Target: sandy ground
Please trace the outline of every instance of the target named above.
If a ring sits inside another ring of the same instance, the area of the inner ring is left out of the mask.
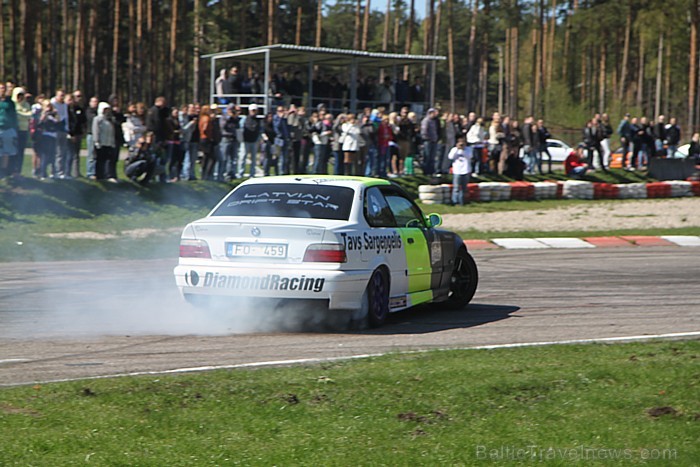
[[[690,198],[617,201],[601,204],[571,206],[557,209],[445,215],[443,227],[449,230],[465,231],[472,229],[480,231],[590,231],[630,229],[700,227],[700,198]]]

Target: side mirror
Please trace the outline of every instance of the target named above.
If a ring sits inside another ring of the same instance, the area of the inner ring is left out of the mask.
[[[430,227],[437,227],[441,225],[442,225],[443,221],[442,216],[436,213],[433,213],[428,215],[428,223]]]

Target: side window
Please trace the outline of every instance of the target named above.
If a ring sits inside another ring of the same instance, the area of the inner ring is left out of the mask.
[[[375,227],[396,227],[396,223],[386,199],[377,187],[371,187],[366,192],[364,208],[366,218],[370,226]]]
[[[398,226],[401,227],[407,227],[422,228],[426,227],[423,216],[419,209],[408,199],[397,193],[387,193],[385,196],[391,210]]]

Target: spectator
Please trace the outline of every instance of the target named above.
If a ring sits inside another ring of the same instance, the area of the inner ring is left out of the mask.
[[[323,162],[325,158],[324,151],[327,141],[327,137],[324,138],[325,129],[323,119],[325,113],[323,109],[312,113],[309,119],[309,131],[311,140],[313,145],[314,159],[312,173],[316,174],[320,174],[324,173],[324,166]]]
[[[275,132],[274,145],[275,153],[279,155],[278,168],[279,174],[284,175],[289,174],[289,167],[288,152],[291,135],[287,121],[287,117],[284,106],[279,105],[276,109],[276,113],[273,118],[273,127]]]
[[[59,178],[68,179],[72,178],[71,172],[75,161],[79,156],[79,147],[76,146],[75,141],[80,138],[82,129],[72,108],[74,103],[72,94],[67,94],[65,97],[65,103],[67,107],[68,123],[68,130],[66,142],[66,154],[63,162],[64,166],[64,171]]]
[[[424,104],[425,100],[425,92],[424,88],[422,84],[421,78],[417,77],[414,80],[414,84],[410,88],[409,92],[410,100],[414,103],[420,104]]]
[[[230,70],[229,76],[226,81],[226,85],[224,88],[226,94],[241,94],[241,81],[240,77],[238,73],[238,67],[234,66]],[[233,102],[236,98],[231,96],[230,101]]]
[[[470,148],[466,148],[464,137],[458,137],[455,147],[451,148],[447,158],[452,161],[453,186],[451,200],[453,204],[464,205],[466,188],[468,184],[472,168],[471,164],[472,156]]]
[[[92,125],[94,120],[97,115],[99,100],[96,96],[92,96],[89,101],[88,107],[85,112],[86,118],[86,134],[87,132],[86,141],[87,150],[86,171],[86,176],[90,179],[96,179],[96,155],[92,130]]]
[[[312,149],[312,145],[310,133],[309,120],[305,106],[298,106],[297,113],[299,117],[302,130],[301,149],[301,160],[297,168],[297,173],[302,174],[306,174],[308,171],[310,153]]]
[[[694,133],[691,139],[691,142],[689,148],[688,155],[688,159],[694,160],[696,165],[700,165],[700,133]]]
[[[46,99],[45,95],[39,93],[31,107],[32,115],[30,122],[29,131],[32,141],[33,156],[32,157],[32,176],[38,178],[40,177],[41,167],[41,130],[39,127],[39,123],[42,115],[44,103]]]
[[[183,158],[184,154],[181,146],[181,128],[179,118],[179,109],[175,106],[170,110],[170,114],[166,120],[166,140],[165,144],[166,152],[166,156],[168,163],[168,180],[171,182],[176,182],[180,180],[180,175],[182,170]]]
[[[217,96],[218,94],[217,101],[219,104],[226,105],[228,102],[228,98],[223,96],[223,95],[227,94],[226,89],[227,73],[227,69],[221,69],[219,75],[215,81],[215,89]]]
[[[63,178],[66,171],[65,162],[68,158],[67,136],[69,131],[68,108],[65,102],[65,91],[62,89],[58,89],[51,101],[64,127],[57,129],[56,134],[56,161],[55,161],[58,173],[58,178]]]
[[[534,139],[536,132],[536,128],[533,128],[534,124],[534,119],[531,115],[525,118],[522,129],[522,134],[523,150],[525,158],[527,173],[534,174],[536,165],[540,167],[540,174],[541,172],[541,164],[538,159],[538,153],[536,149],[536,145]]]
[[[301,106],[304,92],[304,85],[301,80],[301,71],[294,71],[292,79],[287,85],[288,92],[291,98],[291,104],[295,106]]]
[[[73,101],[69,108],[69,115],[76,122],[70,134],[69,142],[69,148],[74,156],[71,172],[76,177],[81,177],[80,162],[80,152],[82,145],[83,138],[87,131],[87,122],[86,109],[84,108],[82,92],[78,89],[72,92]]]
[[[342,145],[343,141],[342,134],[342,126],[346,120],[346,114],[340,113],[335,119],[332,124],[331,151],[334,161],[334,174],[339,175],[343,173],[343,166]]]
[[[471,150],[473,160],[470,166],[477,174],[488,171],[488,168],[483,166],[482,153],[487,136],[487,134],[483,126],[483,118],[479,117],[471,126],[466,136],[467,145]]]
[[[539,154],[540,172],[542,174],[542,162],[543,154],[547,154],[548,164],[548,173],[552,174],[552,157],[548,149],[547,140],[551,138],[551,135],[547,128],[545,127],[543,119],[537,119],[537,150]]]
[[[364,143],[360,150],[360,158],[364,165],[364,175],[368,177],[376,176],[377,148],[377,133],[375,125],[371,122],[371,115],[363,112],[361,119],[360,130]]]
[[[112,117],[116,126],[115,130],[116,146],[116,150],[114,151],[115,165],[115,175],[116,173],[116,162],[119,158],[120,148],[125,144],[124,136],[122,130],[123,123],[126,121],[126,117],[122,111],[120,104],[120,100],[118,96],[113,94],[108,97],[108,102],[111,106],[112,110]]]
[[[594,153],[597,153],[600,167],[603,171],[607,171],[603,158],[603,152],[600,144],[603,138],[603,132],[599,120],[593,119],[588,121],[583,131],[583,141],[586,147],[588,154],[588,167],[592,169],[594,162]]]
[[[652,133],[654,140],[654,146],[653,156],[657,157],[662,155],[665,156],[666,152],[664,148],[664,144],[666,143],[666,129],[665,116],[660,114],[657,118],[656,122],[653,126]]]
[[[631,146],[633,138],[633,128],[630,119],[631,115],[628,113],[626,113],[623,118],[618,125],[617,129],[617,133],[620,138],[620,142],[622,151],[622,168],[627,170],[627,156]]]
[[[224,179],[229,181],[236,177],[236,172],[240,164],[238,160],[239,154],[239,150],[238,131],[240,127],[240,107],[230,103],[226,108],[225,114],[219,120],[221,128],[221,140],[220,149],[222,157],[225,162]]]
[[[17,155],[17,131],[18,125],[15,104],[12,99],[8,94],[6,85],[0,83],[0,177],[11,176],[11,167],[14,167],[14,161],[10,166],[10,158],[14,159]]]
[[[301,146],[303,135],[303,129],[305,118],[300,116],[296,106],[291,104],[287,113],[287,125],[290,137],[289,146],[289,173],[294,174],[299,173],[299,168],[301,160]]]
[[[579,145],[577,149],[571,151],[564,163],[565,171],[566,175],[575,178],[582,178],[585,174],[589,167],[588,163],[583,162],[584,158],[584,151],[585,145]]]
[[[144,185],[148,183],[156,173],[157,163],[158,156],[154,147],[154,136],[152,132],[148,132],[139,138],[134,145],[134,150],[130,153],[125,161],[125,174],[130,180]]]
[[[51,178],[58,178],[55,157],[56,159],[56,134],[62,123],[59,116],[50,100],[44,99],[42,102],[42,107],[35,134],[38,143],[37,143],[40,161],[39,178],[43,180],[49,177],[48,172],[49,166],[51,169]]]
[[[378,105],[383,106],[387,109],[390,109],[392,104],[394,100],[394,91],[391,80],[390,76],[385,76],[382,83],[377,86],[377,90],[375,92],[376,98],[379,103]]]
[[[344,157],[344,166],[343,175],[360,175],[360,166],[358,157],[358,153],[363,142],[361,136],[360,128],[357,123],[355,115],[351,113],[347,115],[346,122],[341,126],[342,136],[342,149]]]
[[[199,106],[195,104],[188,104],[186,111],[182,112],[180,117],[181,119],[180,123],[182,130],[181,143],[183,146],[184,157],[183,158],[183,167],[180,178],[186,180],[196,180],[195,167],[198,157],[199,144],[200,140],[199,125]]]
[[[272,168],[274,168],[276,176],[281,174],[279,169],[277,155],[274,150],[274,142],[276,135],[274,127],[274,115],[271,111],[265,117],[262,136],[264,147],[263,171],[265,176],[269,176]]]
[[[170,112],[166,105],[167,103],[165,97],[161,96],[155,98],[154,105],[149,110],[146,119],[146,131],[153,133],[153,141],[151,146],[156,146],[156,150],[161,149],[157,146],[161,146],[166,142],[167,129],[167,125],[166,121],[170,114]]]
[[[13,176],[20,176],[23,165],[24,154],[29,135],[29,126],[32,119],[32,112],[31,107],[27,101],[26,97],[26,93],[24,89],[20,87],[15,87],[12,92],[12,101],[14,102],[17,119],[17,152],[16,156],[10,159],[9,173]]]
[[[604,169],[609,167],[610,161],[610,156],[612,152],[610,148],[610,138],[613,133],[613,131],[608,114],[603,113],[600,120],[599,128],[601,132],[601,136],[600,147],[602,151],[602,164],[601,164]]]
[[[137,142],[144,136],[147,131],[146,116],[146,107],[144,103],[140,102],[128,106],[128,110],[124,121],[121,125],[123,137],[128,148],[129,152],[134,152],[137,148]]]
[[[390,156],[390,143],[394,141],[395,135],[389,122],[389,118],[387,115],[383,115],[377,130],[378,148],[377,176],[383,178],[387,178],[387,170],[388,160]]]
[[[215,166],[217,161],[215,148],[214,135],[214,122],[210,106],[202,106],[200,112],[198,122],[199,143],[202,154],[202,169],[201,176],[202,180],[213,180]]]
[[[681,127],[677,124],[677,120],[675,117],[671,117],[668,124],[666,128],[667,154],[668,157],[674,157],[681,139]]]
[[[119,126],[114,117],[112,107],[107,102],[101,102],[98,106],[98,115],[93,121],[93,125],[92,130],[96,152],[96,176],[98,180],[105,179],[111,182],[117,182],[116,171],[116,159],[115,154],[118,150],[117,143],[116,128]]]
[[[237,173],[238,178],[244,177],[246,159],[250,157],[250,167],[249,174],[250,178],[255,177],[256,165],[256,158],[260,141],[261,135],[263,131],[263,122],[257,117],[258,107],[255,103],[248,106],[248,114],[243,123],[243,129],[244,151],[243,156],[240,158]]]
[[[434,108],[430,108],[421,123],[420,135],[424,146],[424,152],[423,171],[425,175],[433,175],[435,171],[435,160],[439,135],[438,111]]]

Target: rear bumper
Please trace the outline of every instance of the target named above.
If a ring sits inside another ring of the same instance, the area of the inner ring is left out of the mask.
[[[230,297],[251,297],[289,299],[312,299],[329,300],[329,309],[355,309],[360,307],[362,296],[371,274],[370,270],[346,271],[310,269],[278,269],[220,266],[178,265],[174,270],[177,285],[183,295],[196,295]]]

